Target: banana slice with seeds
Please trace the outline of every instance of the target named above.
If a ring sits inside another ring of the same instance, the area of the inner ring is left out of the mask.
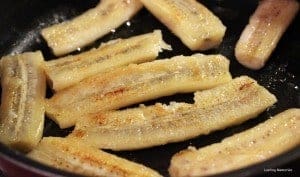
[[[95,148],[86,145],[77,141],[73,141],[68,139],[63,138],[47,137],[48,138],[43,138],[39,145],[34,150],[30,152],[27,156],[40,162],[54,167],[60,169],[86,176],[113,177],[162,177],[157,172],[140,164],[135,163],[130,161],[105,152]]]
[[[255,80],[245,76],[243,76],[223,85],[211,89],[196,93],[195,100],[196,104],[174,103],[167,105],[157,104],[153,106],[143,107],[118,111],[114,111],[105,113],[91,114],[77,121],[74,131],[67,137],[73,139],[78,140],[96,147],[105,149],[122,150],[130,150],[144,148],[173,142],[177,142],[192,138],[200,135],[207,134],[213,131],[223,129],[229,126],[236,125],[256,116],[270,106],[276,102],[276,98],[264,88],[258,85]]]
[[[87,45],[108,33],[113,29],[118,27],[134,15],[142,8],[142,3],[138,0],[101,0],[99,4],[95,8],[91,9],[79,16],[71,20],[45,28],[41,32],[41,33],[56,56],[66,54],[75,50],[79,48]]]
[[[116,109],[144,101],[170,95],[177,93],[192,92],[199,90],[207,89],[227,82],[231,80],[231,76],[229,72],[229,60],[220,55],[207,55],[197,54],[192,56],[178,56],[171,59],[159,60],[151,62],[139,64],[133,64],[93,76],[83,80],[78,84],[60,91],[47,101],[46,106],[46,112],[49,117],[59,124],[61,128],[69,127],[75,125],[76,118],[84,118],[87,114],[102,111]]]
[[[204,6],[195,0],[140,0],[146,8],[172,31],[175,35],[179,37],[184,44],[192,50],[205,50],[217,47],[221,43],[223,38],[225,34],[226,28],[218,18]]]
[[[102,72],[121,66],[126,65],[130,63],[140,63],[154,60],[163,49],[171,49],[171,47],[164,42],[162,38],[161,30],[155,30],[154,32],[125,39],[120,39],[112,41],[102,45],[98,48],[76,55],[72,55],[55,60],[48,61],[45,65],[45,70],[50,80],[53,89],[57,91],[67,87],[75,84],[87,77]]]
[[[255,127],[238,134],[232,136],[225,139],[221,142],[204,147],[197,150],[191,147],[176,154],[172,157],[171,164],[169,170],[171,177],[206,176],[237,169],[251,165],[260,162],[264,161],[289,150],[300,145],[300,109],[289,109],[260,124]]]
[[[1,62],[2,68],[1,73],[2,77],[1,79],[2,91],[0,113],[0,141],[9,146],[25,152],[31,150],[40,140],[43,132],[44,120],[44,114],[45,110],[44,105],[44,100],[46,88],[46,84],[44,72],[42,68],[43,60],[44,60],[41,52],[29,52],[18,55],[2,57]]]

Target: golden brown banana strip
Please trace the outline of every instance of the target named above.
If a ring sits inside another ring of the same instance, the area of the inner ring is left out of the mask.
[[[197,90],[207,89],[227,82],[231,80],[231,76],[229,72],[229,61],[224,56],[218,55],[207,55],[198,54],[191,56],[178,56],[171,59],[159,60],[151,62],[139,64],[133,64],[98,74],[83,80],[80,83],[57,92],[53,97],[47,100],[46,109],[46,114],[63,128],[69,127],[74,125],[78,117],[84,117],[89,113],[93,113],[106,110],[116,109],[144,101],[183,92],[193,92]]]
[[[45,110],[44,105],[44,100],[46,88],[46,84],[44,72],[42,68],[42,65],[44,61],[42,54],[39,52],[30,52],[12,56],[6,56],[1,59],[2,65],[3,66],[1,72],[2,77],[1,79],[2,91],[0,113],[0,141],[9,146],[22,151],[29,151],[38,143],[42,136],[44,123],[44,114]]]
[[[299,3],[295,0],[262,0],[254,13],[250,18],[249,23],[243,31],[235,49],[235,55],[239,63],[250,69],[260,69],[263,67],[278,43],[281,37],[293,19],[296,15],[299,9]]]
[[[46,137],[48,138],[43,138],[39,145],[32,151],[27,156],[47,165],[64,170],[86,176],[125,177],[161,177],[158,173],[151,169],[144,166],[116,156],[97,149],[76,141],[69,140],[65,138]]]
[[[222,41],[223,37],[225,34],[226,28],[218,18],[204,6],[195,0],[140,0],[146,8],[172,31],[176,36],[180,38],[183,43],[192,50],[205,50],[213,48],[218,46]]]
[[[119,111],[104,113],[92,114],[77,121],[74,132],[67,137],[79,140],[96,147],[105,149],[122,150],[128,150],[137,149],[186,140],[204,134],[208,134],[213,131],[223,129],[229,126],[236,125],[256,116],[270,106],[276,102],[276,98],[264,88],[256,83],[256,81],[248,77],[243,77],[237,78],[230,82],[212,89],[196,93],[195,104],[175,103],[168,105],[157,104],[153,106],[130,109]]]
[[[262,123],[253,128],[227,138],[222,141],[222,142],[203,147],[197,150],[195,148],[191,148],[182,151],[176,154],[172,157],[171,164],[169,170],[171,177],[205,176],[241,168],[260,162],[264,161],[289,150],[300,145],[300,109],[289,109]]]
[[[100,46],[99,48],[95,49],[76,55],[72,55],[55,60],[47,61],[45,67],[46,72],[51,82],[52,88],[56,91],[60,90],[67,87],[75,84],[87,77],[93,75],[97,73],[106,71],[110,69],[129,64],[130,63],[140,63],[154,60],[163,49],[172,49],[162,40],[162,35],[160,30],[155,30],[154,32],[129,38],[130,39],[120,39],[112,41]]]
[[[43,29],[41,33],[56,56],[66,54],[86,45],[90,44],[92,42],[108,33],[113,29],[118,27],[138,12],[142,7],[142,5],[139,0],[101,0],[99,4],[95,8],[91,9],[79,16],[69,21],[54,25]]]

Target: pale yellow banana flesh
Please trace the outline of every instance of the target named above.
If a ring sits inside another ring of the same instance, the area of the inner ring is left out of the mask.
[[[46,84],[44,72],[42,66],[44,60],[41,52],[29,52],[18,55],[10,56],[6,56],[1,59],[2,68],[1,73],[2,77],[1,79],[2,91],[0,113],[0,141],[5,144],[21,151],[29,151],[38,143],[42,136],[44,125],[44,112],[45,114],[44,100],[46,89]]]
[[[108,33],[112,30],[118,27],[138,12],[142,7],[142,5],[139,0],[101,0],[99,4],[94,8],[91,9],[79,16],[69,21],[54,25],[43,29],[41,33],[56,56],[66,54],[75,50],[79,48],[87,45]]]
[[[168,105],[157,104],[153,106],[143,107],[118,111],[114,111],[105,113],[91,114],[83,119],[78,120],[76,124],[75,129],[68,137],[73,139],[78,140],[99,148],[118,150],[128,150],[137,149],[166,144],[172,142],[177,142],[189,139],[200,135],[207,134],[213,131],[223,129],[229,126],[238,124],[255,117],[276,102],[276,98],[264,88],[258,85],[254,79],[244,76],[237,78],[230,82],[211,89],[196,93],[195,100],[196,104],[178,103],[172,103]]]
[[[64,138],[47,137],[43,138],[39,145],[32,151],[27,155],[29,157],[40,162],[53,167],[86,176],[125,177],[161,177],[158,173],[153,170],[142,165],[127,160],[86,145],[76,141],[69,140]]]
[[[261,0],[254,14],[250,17],[249,24],[245,28],[240,37],[235,49],[235,55],[239,63],[250,69],[261,69],[265,64],[276,47],[281,37],[293,19],[296,15],[299,9],[299,3],[295,0]]]
[[[170,59],[158,60],[140,64],[135,64],[115,69],[105,73],[101,73],[86,79],[75,85],[67,88],[58,92],[46,102],[46,114],[52,119],[62,128],[74,126],[77,118],[84,118],[90,113],[96,113],[102,111],[117,109],[144,101],[178,93],[192,92],[199,90],[207,89],[227,82],[231,80],[231,76],[229,72],[229,60],[221,55],[208,55],[197,54],[190,56],[177,56]]]
[[[176,154],[172,158],[169,170],[171,176],[174,177],[181,176],[179,177],[196,176],[205,176],[241,168],[260,162],[264,161],[289,150],[300,145],[300,109],[289,109],[250,129],[243,132],[224,139],[222,142],[210,145],[199,149],[191,148],[182,151]]]
[[[195,0],[141,0],[141,1],[145,7],[174,33],[186,46],[192,50],[205,50],[217,47],[221,43],[223,38],[225,34],[226,28],[219,19],[210,11],[204,6]]]
[[[125,39],[119,39],[103,44],[98,48],[76,55],[72,55],[57,59],[46,62],[45,66],[45,70],[53,89],[57,91],[75,84],[84,79],[95,74],[119,67],[125,65],[132,63],[140,63],[154,60],[163,49],[172,49],[162,40],[162,35],[160,30],[155,30],[154,32]]]

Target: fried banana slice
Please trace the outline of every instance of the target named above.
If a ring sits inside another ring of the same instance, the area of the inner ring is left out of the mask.
[[[145,7],[174,33],[186,46],[192,50],[205,50],[217,47],[221,43],[223,38],[225,34],[226,28],[222,23],[217,16],[216,16],[204,6],[195,0],[141,0],[141,1]]]
[[[44,106],[44,100],[46,88],[46,84],[44,72],[42,68],[42,65],[44,61],[42,54],[39,52],[30,52],[12,56],[6,56],[1,59],[2,68],[1,73],[2,77],[1,79],[2,91],[0,113],[0,141],[9,146],[19,150],[27,152],[37,145],[41,138],[43,132],[45,107]]]
[[[62,128],[74,126],[77,118],[84,118],[87,114],[96,112],[116,109],[120,108],[144,101],[170,95],[177,93],[192,92],[198,90],[207,89],[227,82],[231,80],[231,76],[229,72],[229,60],[220,55],[207,55],[198,54],[191,56],[178,56],[171,59],[158,60],[151,62],[139,64],[132,64],[128,66],[122,67],[103,73],[98,74],[83,80],[80,83],[57,92],[54,96],[47,100],[46,107],[46,114],[52,119]]]
[[[243,76],[223,85],[201,92],[197,92],[195,98],[195,104],[179,103],[172,103],[168,105],[157,104],[153,106],[144,107],[104,113],[92,114],[80,120],[76,123],[75,130],[67,137],[79,140],[96,147],[105,149],[122,150],[131,150],[166,144],[172,142],[177,142],[189,139],[200,135],[207,134],[213,131],[223,129],[229,126],[236,125],[256,116],[270,106],[276,102],[276,98],[264,88],[258,85],[255,80],[245,76]]]
[[[112,41],[102,45],[98,48],[76,55],[72,55],[55,60],[48,61],[45,65],[45,70],[48,77],[54,90],[57,91],[67,87],[75,84],[84,79],[97,73],[103,72],[120,66],[127,65],[130,63],[141,63],[154,60],[163,49],[172,49],[162,40],[162,35],[160,30],[155,30],[154,32],[129,38],[130,39],[120,39]]]
[[[91,9],[79,16],[71,20],[42,29],[41,34],[45,39],[55,55],[58,56],[71,52],[79,48],[87,45],[108,33],[113,29],[118,27],[134,15],[142,8],[142,3],[138,0],[101,0],[99,4],[95,8]]]
[[[300,145],[300,109],[289,109],[262,123],[253,128],[227,138],[221,142],[204,147],[197,150],[193,147],[175,154],[172,158],[169,170],[171,177],[205,176],[242,168],[259,162],[264,161],[289,150]]]
[[[254,70],[261,69],[265,64],[278,43],[281,37],[293,19],[296,15],[299,9],[299,3],[295,0],[261,0],[255,12],[250,18],[249,23],[244,30],[241,35],[236,45],[235,51],[235,55],[239,63],[240,63],[246,67]]]
[[[68,139],[63,138],[47,137],[48,138],[43,138],[39,145],[32,151],[27,155],[29,157],[47,165],[60,169],[86,176],[125,177],[161,177],[158,173],[151,169],[144,166],[116,156],[86,145],[77,141],[73,141]]]

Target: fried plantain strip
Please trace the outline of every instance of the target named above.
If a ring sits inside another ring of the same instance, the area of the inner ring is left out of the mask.
[[[229,72],[229,60],[220,55],[207,55],[198,54],[191,56],[178,56],[171,59],[159,60],[151,62],[139,64],[132,64],[128,66],[115,69],[105,73],[101,73],[86,79],[82,81],[78,84],[60,91],[47,101],[46,108],[47,115],[57,123],[62,128],[74,126],[77,118],[84,118],[87,114],[102,111],[116,109],[144,101],[183,92],[193,92],[197,90],[207,89],[227,82],[231,80],[231,76]]]
[[[289,109],[248,130],[224,139],[222,142],[203,147],[197,150],[195,148],[191,148],[182,151],[176,154],[172,157],[171,164],[169,170],[171,176],[174,177],[181,176],[179,177],[196,176],[206,176],[237,169],[251,165],[260,162],[264,161],[289,150],[300,145],[300,109]]]
[[[46,88],[46,84],[44,72],[42,66],[44,59],[40,51],[36,52],[30,52],[12,56],[6,56],[1,59],[2,70],[1,71],[2,78],[1,79],[2,91],[0,113],[0,140],[5,144],[14,148],[25,152],[31,150],[40,140],[43,132],[44,120],[44,114],[45,110],[44,105],[44,100]]]
[[[74,131],[70,134],[68,138],[79,140],[96,147],[105,149],[122,150],[131,150],[166,144],[172,142],[177,142],[189,139],[200,135],[207,134],[213,131],[223,129],[229,126],[236,125],[256,116],[270,106],[276,102],[275,96],[271,94],[264,88],[258,85],[255,80],[245,76],[243,76],[223,85],[207,90],[200,92],[196,92],[195,100],[196,104],[178,103],[174,103],[167,105],[157,104],[153,106],[143,107],[118,111],[114,111],[105,113],[91,114],[83,119],[78,120]]]
[[[73,51],[79,48],[87,45],[99,38],[107,34],[113,29],[118,27],[138,12],[142,7],[142,5],[139,0],[101,0],[98,5],[94,8],[89,10],[81,15],[71,20],[45,28],[41,32],[41,33],[56,56],[59,56]]]
[[[161,177],[158,173],[151,169],[144,166],[116,156],[86,145],[79,142],[70,140],[64,138],[46,137],[48,138],[43,138],[39,145],[34,150],[30,152],[27,156],[40,162],[56,168],[79,174],[86,176],[125,177]]]
[[[295,0],[262,0],[254,13],[250,18],[249,23],[245,28],[241,35],[239,40],[236,45],[235,51],[235,55],[239,63],[240,63],[246,67],[254,70],[261,69],[265,64],[276,47],[281,37],[293,19],[296,15],[299,9],[299,3]]]
[[[204,6],[195,0],[140,0],[146,8],[173,32],[176,36],[180,38],[185,45],[192,50],[205,50],[217,47],[221,43],[223,38],[225,34],[226,28],[218,18]]]
[[[160,30],[155,30],[154,32],[125,39],[120,39],[112,41],[102,45],[98,48],[76,55],[72,55],[55,60],[48,61],[45,65],[45,70],[48,77],[54,90],[57,91],[67,87],[75,84],[87,77],[102,72],[121,66],[126,65],[130,63],[140,63],[154,60],[163,49],[172,49],[162,40],[162,35]]]

